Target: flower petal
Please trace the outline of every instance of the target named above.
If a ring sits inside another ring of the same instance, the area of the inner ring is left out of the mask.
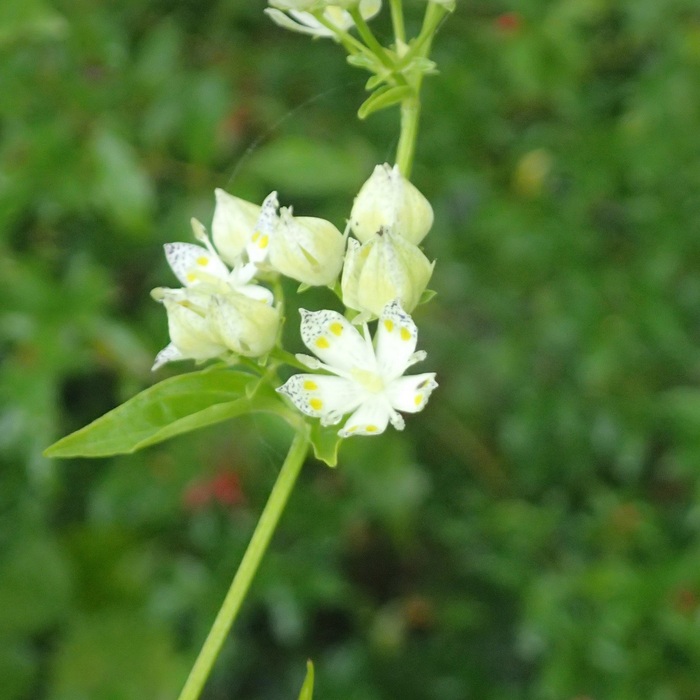
[[[277,389],[278,392],[288,396],[298,409],[307,415],[320,418],[323,425],[328,425],[338,423],[343,415],[357,408],[362,399],[361,393],[352,381],[339,377],[310,374],[298,374],[293,376],[282,386]]]
[[[304,309],[299,309],[302,316],[301,329],[302,340],[307,347],[325,363],[340,374],[349,372],[356,368],[374,371],[375,367],[374,351],[371,345],[348,320],[339,313],[331,310],[325,310],[314,312],[310,312]]]
[[[254,231],[246,247],[246,251],[251,262],[258,264],[262,263],[268,258],[270,242],[278,223],[278,218],[277,214],[278,204],[277,193],[273,191],[264,199],[261,209]]]
[[[190,286],[200,281],[206,275],[225,280],[228,276],[229,272],[225,264],[216,256],[201,246],[185,243],[169,243],[164,246],[167,261],[178,279],[186,286]]]
[[[411,317],[402,308],[397,299],[385,306],[379,319],[375,339],[378,370],[384,379],[388,382],[402,375],[409,366],[417,344],[417,328]]]
[[[435,379],[435,373],[423,373],[425,374],[407,376],[396,379],[386,388],[385,395],[394,409],[409,413],[415,413],[421,411],[425,406],[431,393],[438,385]]]
[[[263,11],[279,26],[289,30],[314,36],[323,37],[332,37],[334,33],[319,24],[312,16],[307,13],[297,12],[294,13],[299,21],[295,21],[283,12],[277,9],[268,8]]]
[[[260,206],[231,195],[220,189],[215,189],[216,204],[212,224],[212,237],[215,245],[223,258],[233,265],[239,258],[253,232],[261,210]]]
[[[359,407],[350,417],[338,434],[344,438],[354,435],[377,435],[383,433],[387,426],[392,413],[384,396],[378,395],[362,403]]]
[[[172,342],[158,353],[152,366],[151,371],[155,371],[165,364],[169,362],[185,359],[183,355],[177,347]]]

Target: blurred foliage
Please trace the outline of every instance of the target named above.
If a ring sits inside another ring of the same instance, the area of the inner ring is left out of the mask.
[[[426,412],[410,420],[406,433],[346,442],[337,471],[311,460],[205,695],[208,700],[297,698],[307,657],[315,659],[315,697],[324,700],[639,700],[696,700],[700,695],[700,197],[700,12],[696,0],[462,0],[434,45],[440,75],[426,82],[424,117],[413,181],[434,201],[437,222],[425,248],[439,262],[432,285],[439,296],[420,312],[421,341],[442,384]],[[0,692],[1,700],[156,700],[175,697],[225,593],[286,449],[290,435],[273,417],[241,419],[119,459],[47,462],[41,449],[149,385],[152,356],[166,343],[165,317],[147,291],[170,280],[160,244],[189,238],[189,217],[210,221],[215,186],[258,201],[273,188],[301,214],[325,216],[342,225],[353,195],[374,164],[392,158],[398,122],[391,110],[356,122],[365,76],[346,65],[334,45],[285,33],[265,19],[261,2],[5,0],[0,11],[0,270],[6,292],[0,312]],[[415,0],[408,21],[416,23],[422,3]]]

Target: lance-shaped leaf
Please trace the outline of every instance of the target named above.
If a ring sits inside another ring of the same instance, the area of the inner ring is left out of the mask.
[[[298,700],[313,700],[314,673],[314,669],[313,664],[309,659],[307,662],[307,671],[305,679],[300,692]]]
[[[167,379],[145,390],[83,428],[61,439],[45,451],[46,457],[103,457],[116,454],[131,453],[180,434],[213,424],[250,412],[264,411],[276,413],[291,422],[295,417],[271,390],[245,391],[261,380],[249,373],[220,368],[212,368]]]
[[[360,107],[358,111],[358,118],[364,119],[374,112],[396,105],[414,94],[414,90],[410,86],[402,85],[397,86],[387,86],[380,88],[369,97]]]

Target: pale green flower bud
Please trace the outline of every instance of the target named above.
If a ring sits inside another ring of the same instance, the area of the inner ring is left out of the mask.
[[[231,195],[220,189],[215,189],[216,203],[212,225],[212,235],[213,241],[222,259],[231,265],[235,265],[254,231],[261,210],[260,206]]]
[[[274,269],[286,276],[308,285],[315,286],[332,285],[340,273],[343,263],[345,239],[339,230],[331,223],[321,218],[292,216],[291,209],[282,207],[269,247],[269,262]]]
[[[153,293],[156,298],[160,295],[167,312],[169,333],[172,345],[179,351],[179,357],[172,359],[192,359],[201,361],[219,356],[227,352],[227,348],[213,324],[208,313],[211,295],[187,289],[177,290],[159,289]]]
[[[371,176],[362,186],[356,198],[351,212],[350,223],[354,234],[364,244],[382,228],[389,229],[395,234],[416,245],[425,237],[433,224],[433,211],[429,202],[414,185],[404,178],[396,165],[392,168],[388,163],[376,166]]]
[[[169,333],[171,341],[156,357],[154,370],[168,362],[186,359],[202,361],[233,353],[249,357],[257,357],[267,354],[275,345],[280,322],[279,309],[272,306],[268,299],[258,299],[238,292],[222,293],[218,286],[201,284],[194,288],[169,289],[159,288],[153,290],[152,296],[163,303],[167,312]]]
[[[225,346],[236,354],[248,357],[257,357],[267,354],[275,346],[280,320],[279,309],[270,305],[264,301],[254,299],[244,295],[243,294],[216,295],[212,297],[210,308],[211,321]]]
[[[386,305],[395,299],[399,299],[404,310],[409,313],[416,307],[431,277],[434,263],[430,263],[420,249],[401,236],[383,228],[362,245],[353,239],[349,239],[341,283],[343,303],[348,307],[359,311],[367,319],[370,315],[379,316]]]

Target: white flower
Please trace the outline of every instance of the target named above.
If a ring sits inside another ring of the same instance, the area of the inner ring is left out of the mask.
[[[276,0],[269,2],[274,7],[264,10],[275,23],[284,28],[294,31],[318,37],[335,37],[336,33],[321,23],[314,17],[313,12],[322,12],[325,20],[342,31],[346,31],[354,27],[354,22],[347,8],[358,5],[358,0],[336,0],[332,2],[326,2],[322,0]],[[359,0],[359,10],[364,19],[370,19],[378,13],[381,7],[381,0]]]
[[[423,409],[433,389],[437,387],[434,373],[403,376],[408,367],[424,359],[426,355],[423,351],[416,352],[417,329],[411,317],[403,311],[398,301],[392,301],[381,313],[373,345],[367,326],[363,326],[363,334],[338,312],[327,310],[312,312],[302,310],[301,336],[304,343],[319,359],[299,354],[298,359],[312,369],[323,369],[334,375],[298,374],[291,377],[278,391],[289,397],[296,407],[307,415],[320,418],[323,425],[337,424],[345,414],[352,413],[338,434],[343,437],[354,435],[375,435],[383,432],[389,422],[398,430],[404,429],[404,420],[398,411],[413,413]]]
[[[361,245],[355,239],[349,239],[341,281],[343,303],[348,307],[361,312],[360,320],[364,320],[372,316],[379,316],[386,304],[395,299],[399,299],[404,309],[410,313],[417,306],[432,274],[434,264],[430,262],[417,246],[388,230],[380,228],[379,232]]]
[[[153,371],[168,362],[184,359],[205,360],[233,352],[248,357],[259,357],[269,352],[275,343],[280,320],[279,310],[273,307],[273,296],[270,290],[251,282],[257,269],[254,263],[239,263],[230,271],[208,239],[201,223],[191,220],[195,235],[206,247],[187,243],[173,243],[165,245],[166,258],[172,270],[184,287],[179,289],[159,288],[153,290],[152,296],[165,305],[171,343],[157,355]]]
[[[366,242],[382,227],[389,228],[409,241],[417,245],[429,231],[433,222],[433,211],[429,202],[412,183],[402,176],[397,165],[392,166],[386,164],[376,166],[371,176],[362,186],[355,200],[350,217],[350,224],[355,235],[361,242]]]
[[[333,224],[321,218],[309,217],[293,217],[291,208],[282,208],[277,215],[278,200],[275,191],[264,200],[255,231],[247,247],[249,259],[254,263],[261,266],[267,262],[277,272],[308,285],[317,286],[333,285],[342,268],[345,244],[345,238]]]
[[[222,293],[234,291],[250,297],[272,303],[273,295],[269,290],[259,285],[250,283],[257,271],[256,265],[252,263],[243,264],[240,260],[231,271],[219,256],[206,235],[204,228],[196,219],[192,219],[191,224],[196,238],[204,243],[206,247],[180,242],[165,244],[164,249],[167,260],[174,274],[185,287],[194,287],[203,283]]]

